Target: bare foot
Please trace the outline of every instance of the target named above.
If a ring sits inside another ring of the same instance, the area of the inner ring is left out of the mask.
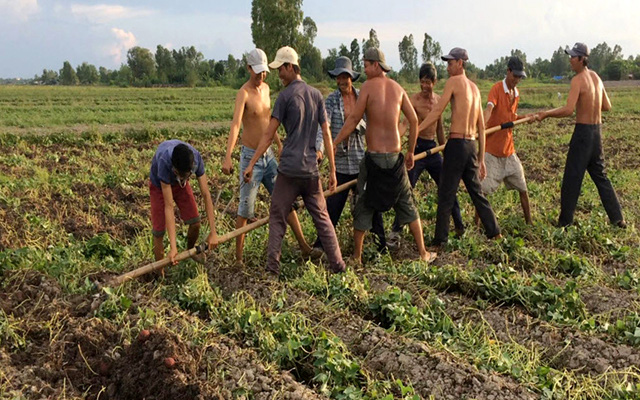
[[[423,254],[420,255],[420,260],[429,263],[433,262],[437,257],[437,253],[436,252],[432,252],[428,251]]]

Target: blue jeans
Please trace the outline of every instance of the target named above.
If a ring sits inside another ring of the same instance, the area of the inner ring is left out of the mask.
[[[240,172],[239,176],[240,182],[240,198],[237,215],[248,219],[254,217],[255,203],[257,194],[260,184],[264,185],[270,195],[273,191],[277,174],[278,164],[270,148],[257,162],[253,169],[252,181],[245,182],[243,176],[245,170],[248,166],[256,150],[243,146],[241,150],[240,167]]]

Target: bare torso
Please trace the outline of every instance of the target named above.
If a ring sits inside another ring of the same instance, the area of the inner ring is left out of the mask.
[[[416,112],[418,119],[418,123],[421,123],[427,116],[439,99],[441,97],[434,92],[430,98],[425,98],[421,93],[417,93],[412,95],[410,100]],[[437,124],[434,124],[418,132],[421,139],[434,140],[436,135]]]
[[[388,153],[401,151],[401,142],[398,128],[398,124],[403,98],[406,94],[403,88],[396,82],[386,77],[376,77],[365,82],[359,96],[366,96],[366,107],[365,111],[367,118],[367,127],[366,134],[367,148],[368,152]]]
[[[355,91],[353,91],[347,95],[343,94],[342,93],[342,97],[344,108],[344,120],[346,120],[353,111],[355,107],[356,101]]]
[[[245,107],[242,118],[243,131],[241,140],[243,145],[252,149],[257,149],[261,138],[265,133],[270,120],[270,98],[269,87],[266,83],[262,82],[259,88],[249,82],[246,82],[240,90],[245,91],[246,95]]]
[[[604,86],[596,72],[590,70],[586,70],[581,73],[576,75],[572,80],[571,85],[578,85],[579,90],[579,94],[576,105],[576,123],[589,124],[601,124],[601,116]]]
[[[480,93],[476,85],[463,74],[451,77],[447,83],[452,85],[451,108],[451,123],[450,132],[467,135],[476,136],[478,119],[482,110]]]

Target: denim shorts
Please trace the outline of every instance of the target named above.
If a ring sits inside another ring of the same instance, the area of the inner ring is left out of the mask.
[[[249,219],[254,217],[256,196],[261,183],[264,185],[270,195],[273,191],[277,174],[278,164],[271,149],[268,149],[263,156],[261,156],[254,166],[252,178],[251,182],[245,182],[243,176],[245,170],[248,166],[255,153],[254,149],[243,146],[241,150],[240,165],[240,188],[239,203],[237,215],[241,217]]]

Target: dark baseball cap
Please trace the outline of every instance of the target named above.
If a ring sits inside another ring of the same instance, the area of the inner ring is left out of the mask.
[[[565,53],[571,56],[571,57],[582,56],[589,56],[589,49],[587,45],[583,43],[578,42],[574,44],[573,48],[569,49],[565,49]]]
[[[468,51],[462,48],[456,47],[452,49],[448,52],[450,53],[441,57],[442,61],[455,60],[464,60],[464,61],[468,60]]]
[[[386,64],[386,60],[384,54],[381,50],[376,47],[370,47],[364,52],[363,59],[367,61],[377,61],[381,67],[385,72],[389,72],[391,68]]]
[[[512,71],[513,75],[519,77],[526,78],[526,74],[524,70],[524,66],[522,61],[517,57],[516,56],[512,56],[508,61],[507,68]]]

